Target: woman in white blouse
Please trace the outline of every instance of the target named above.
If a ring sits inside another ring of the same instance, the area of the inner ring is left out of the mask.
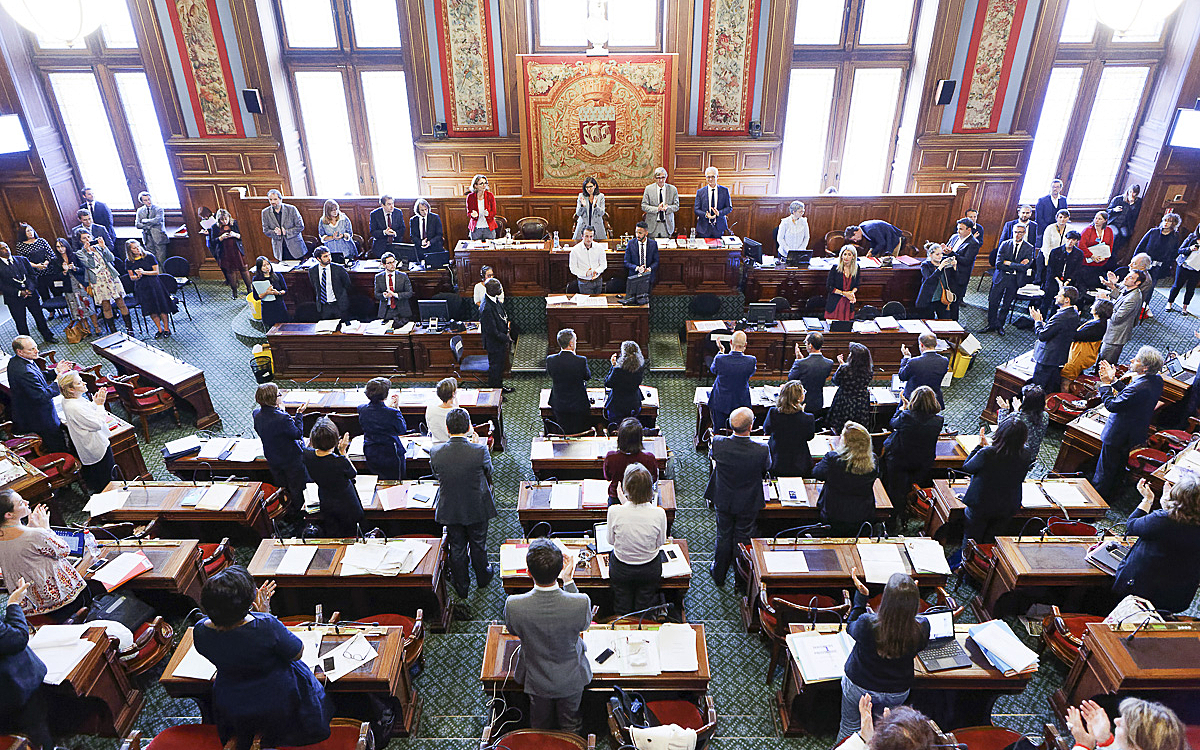
[[[1048,261],[1049,255],[1052,250],[1065,244],[1065,235],[1069,229],[1070,212],[1066,209],[1061,209],[1056,214],[1056,223],[1047,227],[1042,235],[1041,250],[1044,261]]]
[[[442,380],[436,385],[436,394],[439,402],[432,402],[427,405],[425,415],[426,425],[434,446],[447,442],[449,438],[449,434],[446,424],[446,418],[450,411],[458,406],[457,397],[457,382],[455,378],[450,377]]]
[[[481,267],[481,280],[473,287],[473,296],[475,304],[477,308],[481,305],[486,294],[485,287],[487,280],[494,277],[494,271],[490,266],[485,265]],[[500,304],[504,304],[505,298],[503,290],[497,299]]]
[[[614,612],[619,615],[646,609],[656,603],[661,584],[662,570],[660,550],[665,543],[667,526],[665,511],[654,502],[655,494],[653,481],[647,469],[640,464],[634,463],[627,467],[621,484],[618,488],[619,504],[609,506],[607,514],[608,540],[614,546],[610,558],[610,585],[613,592]]]
[[[777,240],[779,257],[786,258],[789,252],[806,250],[810,239],[810,232],[808,222],[805,216],[805,204],[800,201],[793,201],[789,207],[790,214],[781,220],[777,233]]]
[[[78,372],[70,371],[58,376],[57,383],[64,398],[63,403],[64,422],[82,464],[82,476],[89,490],[94,493],[101,492],[112,479],[114,457],[109,438],[108,417],[104,404],[107,394],[106,389],[100,388],[90,400],[86,398],[86,387]]]

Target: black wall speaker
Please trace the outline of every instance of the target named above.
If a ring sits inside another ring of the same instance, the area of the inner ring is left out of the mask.
[[[938,81],[935,93],[934,106],[944,106],[950,104],[953,98],[956,87],[956,80],[944,79]]]
[[[241,89],[241,93],[246,110],[253,114],[263,114],[261,95],[259,89]]]

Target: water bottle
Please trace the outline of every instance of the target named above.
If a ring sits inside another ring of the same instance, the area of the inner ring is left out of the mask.
[[[90,553],[94,559],[100,557],[100,548],[94,535],[91,531],[86,531],[84,534],[84,545],[86,553]]]
[[[553,249],[556,250],[560,249],[560,238],[559,233],[556,229],[553,233]]]
[[[512,235],[510,229],[506,229],[505,238],[505,245],[511,245],[513,241],[512,240]]]
[[[693,227],[690,232],[689,241],[689,248],[696,248],[696,229]]]

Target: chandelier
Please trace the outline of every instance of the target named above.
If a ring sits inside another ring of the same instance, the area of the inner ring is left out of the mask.
[[[0,5],[18,23],[44,40],[52,41],[73,47],[98,28],[102,20],[105,3],[94,0],[0,0]]]
[[[1127,32],[1136,25],[1144,28],[1153,26],[1167,17],[1181,4],[1181,0],[1094,0],[1094,8],[1096,19],[1102,24],[1111,28],[1119,33]]]

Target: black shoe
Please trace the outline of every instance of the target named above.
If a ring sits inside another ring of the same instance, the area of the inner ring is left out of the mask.
[[[459,599],[463,600],[468,599],[470,594],[469,590],[460,590],[455,587],[455,592]]]
[[[160,331],[157,331],[154,336],[155,339],[159,339],[164,338],[164,332]]]
[[[1003,328],[1000,328],[995,331],[999,336],[1004,336],[1005,332]]]
[[[993,332],[997,330],[996,328],[992,327],[987,327],[976,332],[979,334],[984,334]]]
[[[46,344],[55,344],[59,343],[57,338],[51,334],[43,335],[43,342]]]
[[[712,578],[715,584],[719,587],[723,587],[725,583],[724,577],[718,578],[718,577],[715,571],[715,567],[710,566],[709,571]]]
[[[489,564],[487,570],[486,576],[481,578],[477,577],[477,589],[485,589],[493,580],[498,572],[498,566]]]
[[[168,330],[163,332],[164,338],[168,338],[172,336],[172,334],[170,330]]]
[[[502,392],[505,394],[509,394],[515,392],[515,388],[514,387],[504,386],[506,387],[502,387]]]

